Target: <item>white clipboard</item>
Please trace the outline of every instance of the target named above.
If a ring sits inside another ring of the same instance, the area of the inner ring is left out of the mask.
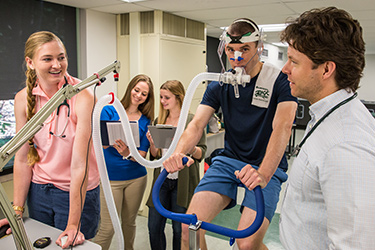
[[[125,137],[125,136],[121,122],[122,121],[105,121],[105,123],[104,123],[106,128],[103,128],[106,130],[107,134],[108,140],[103,140],[102,138],[103,144],[103,146],[110,146],[114,145],[115,141],[116,140],[121,139],[127,146],[128,144]],[[136,147],[140,147],[140,141],[139,130],[138,121],[129,121],[130,125],[133,135],[136,146]],[[103,132],[102,135],[103,137]]]

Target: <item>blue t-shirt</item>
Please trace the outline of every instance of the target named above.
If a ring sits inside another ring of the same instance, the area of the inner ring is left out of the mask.
[[[109,177],[110,180],[114,181],[118,181],[129,180],[141,177],[147,174],[145,167],[141,165],[137,162],[130,160],[124,160],[114,147],[111,146],[106,149],[103,149],[106,164]],[[148,125],[150,125],[150,120],[146,116],[142,115],[138,121],[139,129],[140,142],[140,146],[136,149],[147,152],[150,145],[148,140],[146,136],[148,129]],[[117,121],[120,119],[118,114],[116,110],[112,105],[109,105],[104,107],[101,113],[100,120],[113,121]]]
[[[280,72],[274,85],[272,94],[268,108],[259,107],[252,105],[252,99],[256,81],[258,79],[258,75],[251,79],[250,83],[247,83],[245,87],[241,85],[238,86],[240,97],[236,98],[234,92],[234,87],[230,84],[219,84],[219,82],[213,82],[209,84],[206,90],[201,104],[207,105],[218,111],[221,106],[223,114],[225,129],[225,148],[222,154],[235,159],[254,165],[259,166],[262,161],[265,154],[267,145],[272,132],[272,124],[278,103],[286,101],[293,101],[297,102],[297,99],[291,95],[289,83],[285,74]],[[286,171],[287,169],[287,161],[284,153],[284,155],[278,167]]]

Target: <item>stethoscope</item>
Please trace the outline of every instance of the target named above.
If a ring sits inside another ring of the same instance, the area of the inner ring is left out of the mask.
[[[56,118],[56,123],[55,132],[54,134],[51,130],[49,133],[54,136],[57,137],[61,138],[65,138],[67,136],[63,133],[65,133],[69,120],[70,116],[70,106],[67,101],[67,99],[66,99],[57,107]],[[60,109],[62,106],[66,106],[68,110],[68,112],[66,122],[62,131],[59,135],[56,131],[58,131],[58,122],[57,122],[60,110]],[[68,83],[66,76],[64,76],[65,82],[63,86],[62,85],[63,89]]]
[[[303,139],[294,149],[292,153],[292,156],[298,156],[299,153],[301,148],[304,144],[306,141],[317,127],[333,112],[340,107],[352,100],[357,96],[357,92],[356,91],[353,95],[337,104],[326,113],[323,116],[311,129],[306,135]]]

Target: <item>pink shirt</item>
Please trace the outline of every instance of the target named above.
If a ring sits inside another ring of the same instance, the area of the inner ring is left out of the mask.
[[[70,99],[66,100],[70,106],[70,117],[64,134],[64,138],[54,136],[50,134],[50,131],[58,135],[62,133],[67,120],[68,109],[67,106],[61,106],[59,110],[59,115],[57,116],[55,111],[47,118],[42,128],[34,137],[34,142],[41,160],[34,164],[32,182],[40,184],[46,184],[51,183],[56,187],[65,191],[69,191],[70,187],[71,173],[70,169],[71,165],[73,143],[74,143],[77,120],[75,109],[75,105],[77,94]],[[87,191],[96,188],[99,184],[99,174],[94,151],[91,147],[89,158],[89,170]],[[42,89],[37,85],[33,90],[33,94],[36,95],[36,111],[39,111],[49,99]],[[68,83],[74,85],[80,82],[80,80],[68,75],[67,76]],[[64,78],[59,84],[60,89],[65,82]]]

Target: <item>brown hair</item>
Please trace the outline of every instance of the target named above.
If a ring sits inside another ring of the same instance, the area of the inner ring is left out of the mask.
[[[66,55],[66,50],[64,45],[60,39],[54,34],[50,32],[46,31],[39,31],[41,32],[36,32],[31,35],[27,40],[25,45],[24,56],[32,59],[34,58],[35,54],[40,47],[45,44],[54,41],[56,41],[60,43],[64,49]],[[36,86],[37,78],[35,69],[30,69],[26,62],[26,69],[25,73],[26,77],[27,104],[27,122],[34,116],[35,112],[36,97],[32,93],[33,88]],[[34,145],[33,139],[32,137],[29,141],[30,147],[27,158],[29,165],[33,165],[40,160],[39,156]]]
[[[146,75],[142,74],[140,74],[133,77],[133,78],[129,83],[125,93],[122,99],[121,98],[121,102],[125,109],[129,107],[131,102],[131,92],[134,87],[141,81],[143,81],[147,83],[149,88],[148,96],[147,97],[145,101],[145,102],[138,106],[138,108],[141,112],[145,116],[152,121],[153,121],[154,117],[154,93],[153,84],[151,78]]]
[[[305,12],[298,18],[286,27],[281,36],[281,41],[287,42],[291,46],[308,57],[316,66],[328,61],[333,61],[336,65],[336,71],[335,78],[337,86],[341,89],[349,88],[353,91],[358,89],[360,80],[365,64],[365,45],[362,34],[362,29],[358,21],[354,19],[348,12],[332,7],[320,9],[314,9]]]

